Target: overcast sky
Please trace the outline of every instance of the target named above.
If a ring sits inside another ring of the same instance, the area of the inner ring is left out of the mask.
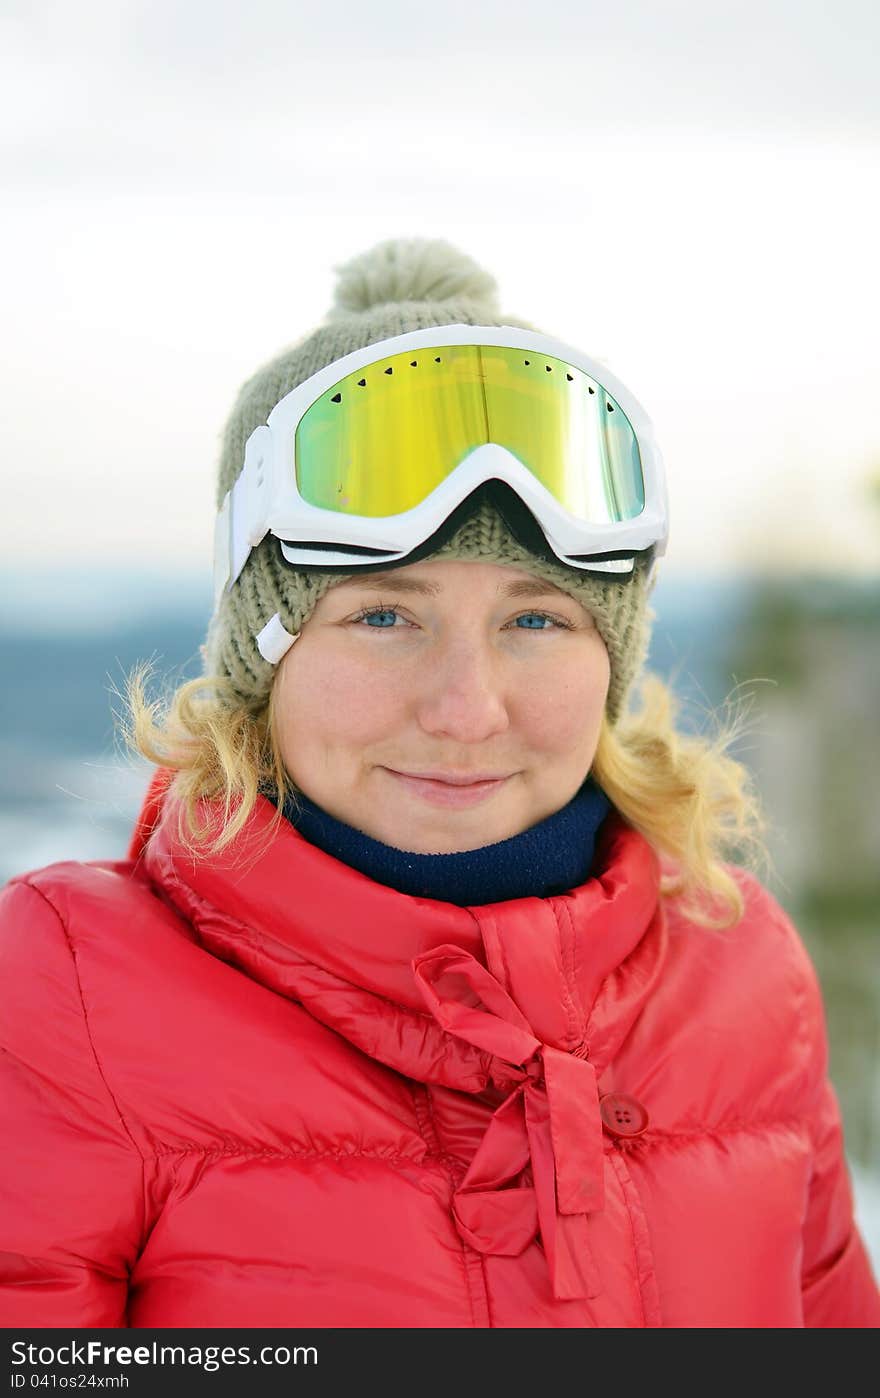
[[[392,0],[318,8],[294,3],[4,3],[0,20],[0,186],[3,190],[0,334],[4,496],[0,542],[4,562],[113,565],[133,558],[165,568],[210,569],[216,441],[239,384],[263,361],[319,323],[332,300],[335,266],[389,236],[446,237],[496,276],[504,309],[608,362],[649,410],[667,461],[673,512],[667,572],[685,574],[770,566],[880,572],[880,506],[870,504],[869,480],[880,471],[880,217],[880,22],[876,3],[837,3],[585,3],[552,8],[514,0],[424,6]]]

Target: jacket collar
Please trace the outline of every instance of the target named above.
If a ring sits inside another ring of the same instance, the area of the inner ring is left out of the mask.
[[[221,859],[193,860],[177,839],[178,805],[164,790],[168,778],[158,774],[130,850],[149,880],[183,914],[206,949],[272,990],[300,1002],[311,1014],[374,1059],[420,1082],[488,1096],[495,1109],[478,1148],[453,1196],[452,1211],[460,1236],[480,1253],[516,1256],[541,1237],[554,1295],[561,1300],[595,1296],[602,1287],[590,1240],[589,1215],[604,1207],[601,1079],[660,977],[666,951],[666,920],[659,894],[660,862],[647,841],[612,810],[598,836],[593,878],[566,894],[465,908],[401,893],[375,882],[309,843],[285,820],[272,830],[273,806],[261,796],[243,832]],[[217,820],[220,812],[206,803],[201,815]]]
[[[206,948],[275,991],[303,1001],[324,1022],[332,1022],[330,986],[344,986],[350,1003],[335,1028],[357,1043],[355,1001],[372,1022],[370,1053],[407,1075],[431,1082],[431,1052],[423,1063],[407,1036],[400,1038],[394,1019],[425,1022],[426,999],[412,968],[415,959],[444,945],[454,945],[488,969],[515,1001],[540,1039],[568,1052],[586,1044],[598,1070],[610,1061],[655,985],[665,954],[665,921],[659,898],[660,860],[645,838],[612,809],[598,834],[593,877],[570,892],[544,899],[526,898],[469,908],[400,893],[368,878],[309,843],[285,820],[271,833],[274,806],[261,796],[243,834],[220,858],[193,860],[177,838],[178,802],[165,791],[171,774],[160,769],[147,796],[130,853],[142,856],[146,874],[185,915]],[[205,802],[202,814],[213,817],[212,807]]]

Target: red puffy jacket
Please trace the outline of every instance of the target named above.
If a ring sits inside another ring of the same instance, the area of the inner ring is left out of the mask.
[[[598,835],[594,879],[564,895],[470,908],[404,895],[372,881],[308,843],[287,823],[267,842],[271,806],[263,798],[233,853],[196,863],[176,843],[176,810],[158,774],[129,861],[59,864],[16,880],[0,896],[0,958],[5,989],[0,1307],[5,1326],[678,1327],[870,1327],[880,1323],[880,1300],[853,1217],[837,1103],[826,1074],[826,1039],[818,980],[791,921],[753,876],[735,871],[748,906],[743,922],[725,934],[697,928],[658,895],[659,861],[648,843],[612,811]]]

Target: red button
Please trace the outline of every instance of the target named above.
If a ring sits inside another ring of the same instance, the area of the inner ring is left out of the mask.
[[[644,1106],[632,1096],[621,1093],[611,1093],[603,1096],[600,1100],[599,1105],[601,1118],[610,1135],[616,1138],[633,1138],[643,1135],[649,1123],[649,1116]]]

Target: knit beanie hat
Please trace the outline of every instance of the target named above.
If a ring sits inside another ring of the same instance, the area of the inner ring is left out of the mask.
[[[515,327],[535,331],[537,326],[501,313],[495,280],[471,259],[442,239],[387,239],[340,267],[334,304],[321,325],[263,366],[242,387],[224,430],[217,488],[217,508],[243,468],[246,440],[284,396],[320,369],[354,351],[408,331],[455,324]],[[466,559],[509,565],[531,572],[576,598],[590,612],[606,646],[611,666],[605,716],[613,726],[621,715],[631,683],[644,664],[649,641],[649,622],[655,618],[646,601],[655,581],[643,557],[637,557],[633,573],[619,580],[603,579],[535,555],[516,539],[491,503],[485,499],[431,558]],[[278,540],[270,534],[252,551],[236,584],[222,595],[210,623],[204,654],[206,674],[227,677],[242,700],[257,704],[268,697],[277,667],[262,657],[255,638],[276,613],[286,631],[297,636],[322,596],[351,574],[314,572],[294,567],[283,559]]]

